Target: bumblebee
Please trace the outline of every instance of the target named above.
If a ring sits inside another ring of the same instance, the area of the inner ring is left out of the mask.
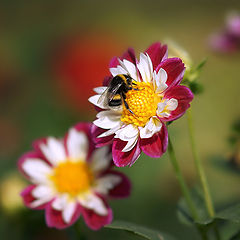
[[[139,90],[133,87],[137,85],[136,82],[128,75],[122,74],[114,76],[108,85],[107,89],[103,92],[98,101],[98,103],[103,102],[109,106],[110,108],[114,108],[115,109],[119,107],[123,104],[125,105],[126,109],[127,109],[133,114],[134,114],[129,107],[126,101],[126,93],[130,90],[134,89],[135,90]]]

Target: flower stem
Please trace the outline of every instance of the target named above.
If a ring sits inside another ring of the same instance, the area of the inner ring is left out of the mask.
[[[191,145],[194,159],[195,164],[200,181],[203,191],[204,195],[205,203],[208,213],[211,218],[213,218],[215,214],[215,212],[210,194],[208,185],[205,173],[197,151],[195,140],[195,136],[193,126],[192,116],[191,109],[188,109],[187,113],[188,125],[190,136]]]
[[[188,188],[186,184],[181,171],[178,163],[176,158],[172,143],[169,136],[168,151],[169,155],[178,180],[183,194],[187,204],[192,216],[195,221],[198,220],[198,216],[197,211],[193,202]]]

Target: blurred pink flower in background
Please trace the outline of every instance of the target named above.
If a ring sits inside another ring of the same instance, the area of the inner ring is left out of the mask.
[[[112,169],[112,158],[109,146],[96,149],[91,139],[90,130],[92,124],[84,123],[80,123],[70,129],[63,139],[59,139],[50,137],[36,141],[33,145],[34,150],[23,155],[19,161],[19,169],[32,184],[25,188],[21,194],[26,206],[32,209],[45,209],[46,222],[48,226],[62,229],[70,226],[82,215],[89,228],[96,230],[111,222],[113,217],[112,211],[107,202],[108,197],[117,198],[123,198],[128,196],[130,192],[130,182],[123,174]]]
[[[240,49],[240,14],[238,13],[234,13],[229,15],[226,19],[225,25],[223,29],[219,32],[212,34],[209,39],[209,44],[210,46],[214,51],[221,52],[225,53],[234,52]]]

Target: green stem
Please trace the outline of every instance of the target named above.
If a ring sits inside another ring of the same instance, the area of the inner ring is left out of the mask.
[[[169,155],[178,180],[183,194],[187,204],[192,216],[195,221],[198,220],[198,216],[197,211],[193,202],[189,191],[184,179],[178,163],[176,158],[172,143],[169,136],[168,151]]]
[[[85,236],[84,235],[80,229],[80,224],[79,223],[81,222],[77,221],[74,225],[75,235],[76,238],[74,239],[81,240],[86,240]]]
[[[195,136],[193,126],[192,115],[191,110],[190,108],[187,112],[188,125],[189,129],[191,145],[194,159],[195,164],[200,181],[201,185],[203,190],[205,203],[208,213],[211,218],[214,218],[215,212],[210,194],[208,185],[205,173],[197,151],[195,140]]]

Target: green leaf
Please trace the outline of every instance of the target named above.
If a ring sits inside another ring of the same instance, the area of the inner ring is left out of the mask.
[[[202,192],[196,187],[192,189],[190,193],[193,201],[196,207],[198,216],[200,218],[195,222],[193,219],[187,206],[185,199],[183,198],[180,199],[178,205],[178,210],[177,214],[181,222],[188,225],[198,224],[199,225],[206,226],[212,223],[213,220],[208,217],[208,214],[205,205],[205,203]]]
[[[236,205],[231,206],[227,208],[222,211],[221,211],[216,214],[216,218],[224,220],[233,222],[234,223],[240,224],[240,204],[236,204]]]
[[[195,71],[201,71],[205,64],[206,64],[207,60],[207,58],[203,59],[195,68]]]
[[[116,229],[123,230],[133,233],[137,235],[146,239],[153,240],[173,240],[175,239],[167,234],[150,229],[147,228],[133,223],[123,221],[119,221],[115,220],[112,224],[106,226],[106,228]]]
[[[189,86],[191,90],[194,94],[201,94],[204,90],[204,89],[203,85],[197,82],[191,82],[190,81]]]

